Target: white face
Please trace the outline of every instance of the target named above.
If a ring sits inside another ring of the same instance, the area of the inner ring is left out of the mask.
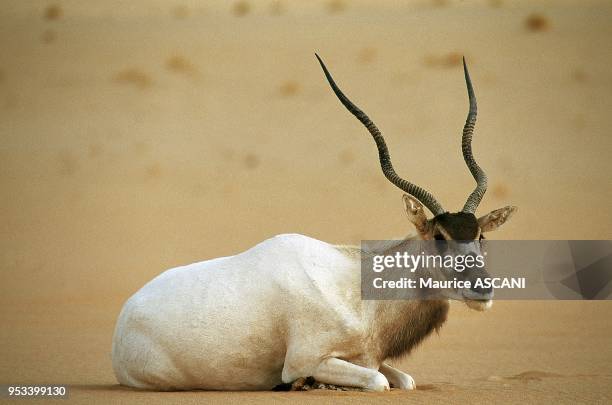
[[[494,293],[492,288],[486,288],[477,286],[477,280],[481,280],[489,277],[485,266],[475,266],[479,259],[484,264],[484,255],[482,251],[480,240],[458,242],[451,240],[442,240],[438,237],[436,239],[441,241],[436,245],[440,248],[437,253],[446,256],[452,256],[463,259],[462,263],[467,263],[466,258],[472,258],[471,265],[464,265],[460,270],[450,269],[438,269],[436,276],[441,279],[466,281],[470,281],[470,287],[457,288],[444,290],[444,295],[449,298],[465,302],[470,308],[478,310],[485,310],[491,307]]]
[[[423,205],[415,198],[407,194],[404,197],[405,208],[409,219],[415,227],[421,239],[446,241],[451,255],[482,255],[481,241],[484,237],[484,233],[496,230],[508,220],[516,211],[516,207],[510,206],[495,210],[477,219],[473,214],[457,213],[447,213],[439,215],[429,221],[424,212]],[[470,308],[478,310],[486,310],[492,306],[493,289],[475,288],[455,290],[446,291],[448,298],[464,301]],[[463,279],[472,281],[489,276],[485,268],[480,269],[473,269],[457,274]],[[448,273],[444,273],[441,277],[448,277]]]

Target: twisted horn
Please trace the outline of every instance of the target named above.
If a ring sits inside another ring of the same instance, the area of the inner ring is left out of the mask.
[[[477,113],[477,105],[475,96],[465,59],[463,57],[463,65],[469,100],[469,111],[463,131],[462,142],[462,150],[464,159],[472,175],[477,182],[477,186],[468,198],[461,212],[470,213],[474,213],[482,199],[487,189],[487,177],[484,171],[479,167],[474,158],[471,145]]]
[[[384,139],[380,131],[367,115],[351,102],[338,87],[320,57],[315,52],[315,55],[319,62],[332,89],[340,101],[346,108],[351,113],[366,127],[374,139],[377,146],[381,168],[386,178],[392,183],[402,190],[418,199],[423,204],[435,215],[443,214],[445,211],[442,207],[430,193],[424,189],[401,178],[397,175],[392,165],[389,153]]]

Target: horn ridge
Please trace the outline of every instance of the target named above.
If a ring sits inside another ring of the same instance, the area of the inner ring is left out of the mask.
[[[469,112],[463,129],[462,142],[462,151],[464,160],[477,184],[476,187],[469,196],[461,212],[470,213],[474,213],[481,201],[487,189],[487,184],[488,180],[486,174],[475,161],[472,150],[472,140],[477,114],[477,104],[471,80],[466,63],[465,58],[463,58],[463,66],[469,101]]]
[[[315,54],[331,87],[335,94],[346,109],[358,119],[366,128],[374,139],[378,150],[380,163],[383,173],[388,180],[402,190],[408,193],[417,199],[427,207],[435,216],[446,212],[436,200],[430,192],[400,177],[395,171],[393,167],[387,145],[381,132],[369,117],[359,108],[348,99],[336,84],[328,70],[319,55]]]

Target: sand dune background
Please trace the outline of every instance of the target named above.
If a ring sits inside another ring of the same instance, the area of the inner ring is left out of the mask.
[[[448,324],[399,366],[415,378],[420,390],[380,395],[330,392],[282,393],[138,393],[116,386],[109,357],[113,324],[123,302],[144,283],[168,267],[239,252],[277,233],[299,232],[337,244],[396,237],[408,231],[399,192],[380,174],[375,147],[367,132],[342,107],[329,90],[313,54],[318,51],[346,93],[371,116],[385,134],[398,172],[432,191],[448,209],[459,209],[474,185],[460,154],[460,136],[468,105],[459,58],[466,54],[480,105],[474,146],[476,157],[489,174],[490,186],[479,213],[513,203],[521,210],[495,237],[502,239],[612,239],[611,201],[612,92],[612,4],[604,1],[354,1],[130,1],[85,2],[67,1],[4,1],[0,9],[0,183],[2,187],[0,245],[0,383],[71,383],[73,402],[189,403],[239,401],[259,404],[273,400],[356,402],[521,402],[602,403],[612,401],[611,307],[608,302],[497,302],[491,313],[474,313],[459,305],[453,306]]]

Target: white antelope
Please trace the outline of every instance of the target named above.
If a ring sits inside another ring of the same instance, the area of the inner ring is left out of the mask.
[[[439,300],[362,300],[360,292],[360,248],[337,246],[294,233],[273,237],[240,254],[210,260],[168,270],[145,285],[126,302],[117,321],[112,350],[113,369],[119,382],[126,386],[155,390],[268,390],[309,376],[322,383],[379,391],[395,387],[402,389],[415,389],[414,380],[407,374],[388,365],[386,361],[406,354],[445,322],[450,298],[462,300],[475,309],[484,310],[490,306],[493,291],[484,289],[452,290]],[[470,241],[469,245],[478,251],[481,234],[496,229],[510,217],[516,207],[505,207],[478,218],[474,214],[486,190],[487,178],[472,156],[471,143],[476,116],[476,102],[465,61],[464,70],[470,105],[462,139],[463,157],[477,184],[460,213],[448,213],[426,190],[399,177],[394,171],[383,136],[371,120],[342,93],[317,54],[318,59],[331,87],[344,106],[364,124],[376,142],[383,173],[394,184],[406,193],[403,197],[408,218],[416,230],[409,239],[436,239]],[[427,219],[423,205],[433,213],[433,218]]]

